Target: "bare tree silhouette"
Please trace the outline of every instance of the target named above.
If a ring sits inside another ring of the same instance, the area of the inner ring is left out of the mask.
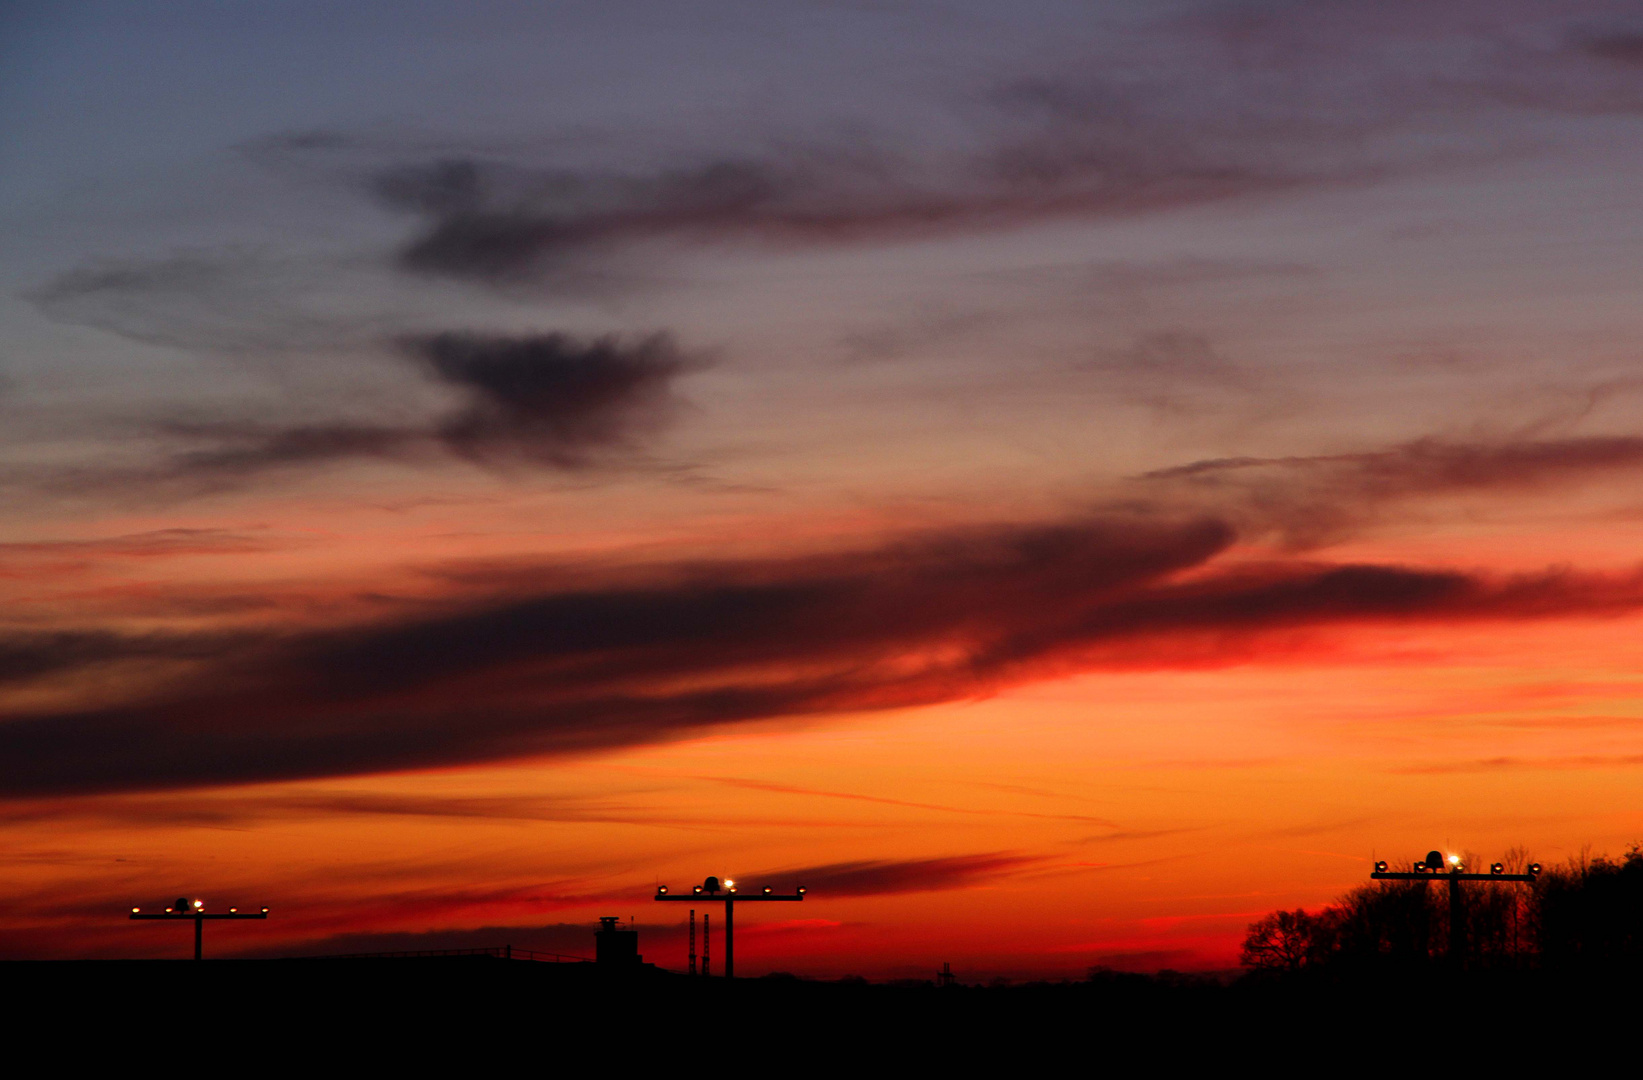
[[[1244,966],[1259,970],[1298,971],[1318,957],[1325,936],[1322,917],[1311,915],[1301,908],[1293,911],[1277,911],[1250,925],[1241,952],[1241,962]]]

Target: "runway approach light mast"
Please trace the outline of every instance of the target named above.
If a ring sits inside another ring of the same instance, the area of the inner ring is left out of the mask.
[[[734,978],[734,911],[736,902],[796,902],[804,900],[807,890],[799,885],[793,894],[776,894],[767,886],[760,893],[739,895],[735,881],[727,878],[721,883],[719,878],[709,875],[701,885],[694,886],[690,894],[671,895],[667,886],[658,886],[654,899],[661,902],[671,901],[696,902],[705,900],[722,901],[724,905],[724,978]]]
[[[131,920],[194,920],[194,960],[203,959],[203,923],[207,920],[220,920],[267,919],[269,908],[263,907],[257,912],[240,912],[237,907],[230,907],[227,912],[206,912],[204,900],[180,898],[160,912],[144,911],[139,907],[132,907],[130,915]]]
[[[1371,878],[1377,880],[1416,880],[1420,881],[1447,880],[1449,892],[1449,953],[1451,962],[1458,967],[1463,965],[1467,946],[1465,918],[1461,884],[1468,881],[1505,882],[1534,882],[1542,870],[1540,863],[1530,863],[1523,874],[1507,874],[1503,863],[1492,863],[1488,874],[1467,872],[1460,855],[1455,854],[1445,855],[1433,849],[1408,872],[1391,872],[1384,860],[1375,862]]]

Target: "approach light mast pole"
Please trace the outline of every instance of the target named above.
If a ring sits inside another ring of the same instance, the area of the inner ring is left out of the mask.
[[[768,886],[758,894],[738,895],[734,880],[725,879],[723,883],[724,923],[724,978],[734,978],[734,909],[736,902],[790,902],[803,901],[807,890],[802,885],[792,894],[774,894]],[[669,895],[667,886],[659,886],[653,900],[693,902],[700,899],[720,900],[721,883],[717,877],[709,876],[701,886],[694,886],[691,894]],[[706,953],[704,929],[704,958]]]
[[[208,920],[222,920],[267,919],[269,909],[264,907],[258,912],[242,913],[232,906],[226,913],[206,913],[204,901],[197,899],[191,901],[186,898],[178,898],[172,906],[165,908],[163,912],[145,912],[139,907],[133,907],[129,918],[133,920],[194,920],[194,957],[196,961],[203,959],[203,921]]]
[[[1447,880],[1449,896],[1449,954],[1451,963],[1458,967],[1463,965],[1467,944],[1467,939],[1461,883],[1467,881],[1511,882],[1534,882],[1542,870],[1539,863],[1530,863],[1523,874],[1506,874],[1502,862],[1492,863],[1488,874],[1466,873],[1459,854],[1446,857],[1434,849],[1422,861],[1414,863],[1413,872],[1392,872],[1385,861],[1376,861],[1371,878],[1377,880]]]

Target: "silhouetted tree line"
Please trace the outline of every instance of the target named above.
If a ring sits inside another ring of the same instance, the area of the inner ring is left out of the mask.
[[[1357,888],[1319,912],[1275,911],[1249,926],[1242,950],[1241,964],[1259,974],[1312,972],[1342,974],[1439,965],[1475,971],[1539,969],[1560,970],[1643,966],[1643,847],[1634,845],[1621,859],[1579,857],[1544,871],[1534,882],[1465,882],[1462,886],[1462,947],[1452,951],[1449,887],[1440,875],[1416,881],[1376,881]],[[1521,851],[1507,856],[1507,873],[1518,873],[1529,862]]]

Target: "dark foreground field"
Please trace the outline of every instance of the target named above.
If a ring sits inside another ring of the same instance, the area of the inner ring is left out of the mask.
[[[1101,975],[1082,982],[981,988],[817,982],[786,978],[696,979],[656,972],[621,978],[591,966],[466,958],[422,960],[0,963],[12,1044],[47,1045],[83,1060],[128,1060],[236,1075],[274,1068],[332,1075],[383,1066],[475,1070],[480,1062],[585,1062],[622,1071],[634,1064],[732,1073],[831,1069],[963,1068],[969,1056],[1096,1069],[1104,1062],[1147,1060],[1241,1070],[1255,1064],[1320,1062],[1444,1067],[1582,1056],[1633,1038],[1643,996],[1637,979],[1523,974],[1453,977],[1432,971],[1343,983],[1318,980],[1242,980],[1229,985],[1189,977]]]

